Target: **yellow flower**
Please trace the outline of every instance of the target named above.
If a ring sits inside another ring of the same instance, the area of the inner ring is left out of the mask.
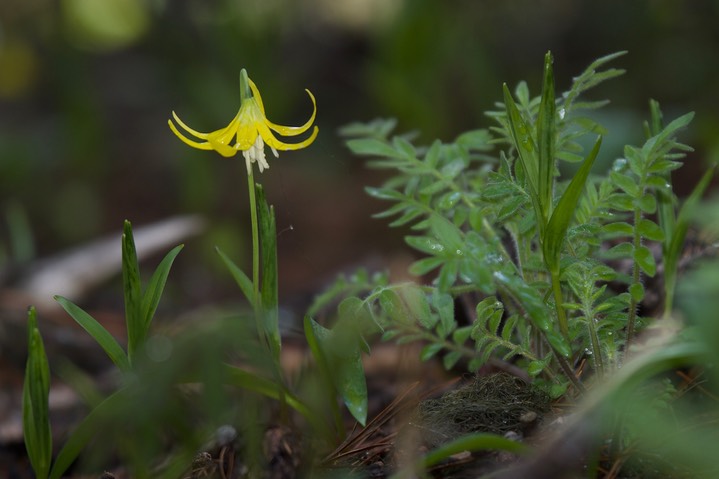
[[[193,136],[204,141],[200,142],[187,138],[178,130],[171,120],[168,120],[169,127],[183,142],[192,147],[204,150],[214,150],[225,157],[231,157],[241,150],[246,162],[248,175],[252,175],[252,163],[257,162],[260,172],[270,167],[265,156],[264,147],[265,143],[270,147],[275,157],[279,156],[277,150],[295,150],[307,147],[314,141],[318,133],[318,127],[315,126],[309,138],[297,143],[285,143],[277,139],[272,131],[276,132],[283,136],[297,136],[308,130],[313,124],[316,114],[316,100],[310,91],[306,90],[312,101],[314,109],[310,118],[303,126],[295,127],[278,125],[269,121],[266,117],[261,96],[254,82],[248,78],[246,70],[242,69],[240,75],[241,104],[238,113],[227,127],[208,133],[201,133],[189,127],[181,121],[173,110],[172,114],[174,119],[182,128]]]

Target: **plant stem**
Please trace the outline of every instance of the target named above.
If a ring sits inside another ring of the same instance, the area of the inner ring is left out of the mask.
[[[566,313],[562,304],[563,302],[559,273],[551,272],[551,280],[555,303],[555,307],[560,328],[562,334],[569,342],[569,334]]]
[[[636,315],[638,304],[633,294],[631,296],[628,314],[627,329],[625,343],[625,357],[634,335],[635,329]],[[641,219],[641,212],[639,208],[635,207],[634,216],[634,227],[633,248],[635,252],[641,245],[641,237],[637,227]],[[632,285],[640,283],[640,272],[639,265],[635,259],[633,262]]]
[[[584,305],[584,313],[588,326],[590,341],[592,348],[592,356],[594,368],[600,378],[604,376],[604,368],[601,348],[600,347],[600,343],[594,321],[595,321],[593,312],[591,306]]]

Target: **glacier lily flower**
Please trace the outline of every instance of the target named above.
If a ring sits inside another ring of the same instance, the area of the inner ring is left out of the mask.
[[[183,142],[192,147],[203,150],[214,150],[224,157],[231,157],[241,150],[246,162],[248,175],[252,175],[252,163],[257,162],[260,172],[269,168],[264,149],[265,143],[270,147],[275,157],[279,157],[278,150],[295,150],[307,147],[314,141],[318,133],[318,127],[315,126],[310,136],[303,141],[296,143],[286,143],[277,139],[273,131],[285,137],[297,136],[307,131],[314,122],[316,114],[316,102],[312,92],[306,90],[313,104],[314,110],[308,121],[301,126],[296,127],[279,125],[269,121],[266,117],[261,95],[255,84],[248,76],[246,70],[242,69],[240,75],[241,102],[239,111],[227,127],[208,133],[201,133],[187,126],[173,110],[172,115],[177,124],[190,134],[201,141],[190,139],[178,130],[172,120],[168,120],[169,127]]]

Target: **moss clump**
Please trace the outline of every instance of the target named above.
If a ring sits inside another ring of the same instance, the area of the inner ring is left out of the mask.
[[[542,413],[547,411],[549,406],[549,397],[543,392],[532,387],[519,378],[506,374],[494,374],[486,376],[478,376],[470,382],[455,390],[446,393],[440,398],[426,400],[420,403],[417,418],[413,423],[419,430],[424,442],[429,446],[434,447],[465,434],[479,432],[505,434],[511,431],[521,433],[541,419]]]

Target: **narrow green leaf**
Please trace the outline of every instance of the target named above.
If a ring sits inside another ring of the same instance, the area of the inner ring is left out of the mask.
[[[279,328],[277,245],[276,222],[273,207],[269,205],[264,194],[264,190],[260,184],[256,184],[257,205],[259,216],[259,224],[262,272],[261,279],[261,298],[265,331],[275,359],[279,365],[279,359],[281,348],[281,338]]]
[[[581,194],[584,189],[587,178],[601,146],[602,138],[598,137],[597,141],[583,164],[572,179],[559,201],[548,223],[542,243],[545,263],[550,271],[555,274],[559,274],[561,250],[569,224],[574,215]]]
[[[536,123],[536,135],[538,146],[538,171],[537,182],[539,201],[543,213],[543,217],[547,218],[552,204],[553,176],[555,165],[555,153],[556,131],[555,123],[556,115],[556,108],[551,51],[545,54],[543,87],[539,111]]]
[[[438,140],[435,140],[430,148],[425,155],[424,160],[428,167],[435,169],[439,163],[442,143]]]
[[[444,259],[439,257],[427,257],[414,262],[409,268],[409,273],[416,276],[422,276],[437,268],[443,264]]]
[[[61,296],[55,296],[54,298],[77,323],[90,334],[93,339],[101,346],[108,356],[121,371],[126,372],[130,371],[130,363],[129,359],[116,339],[98,322],[83,310],[67,299]]]
[[[496,450],[502,450],[518,454],[524,453],[528,451],[528,447],[521,443],[507,439],[499,435],[487,433],[475,433],[462,436],[434,449],[428,453],[418,462],[417,467],[421,469],[426,469],[435,465],[455,454],[467,451],[473,452],[477,451]],[[395,479],[400,476],[396,475],[391,479]]]
[[[675,224],[669,225],[665,223],[661,225],[665,233],[665,238],[663,247],[663,251],[665,271],[665,313],[670,313],[672,309],[674,293],[676,287],[677,269],[679,259],[682,250],[684,246],[684,242],[688,228],[689,219],[701,197],[708,186],[713,176],[716,166],[712,166],[702,177],[690,195],[682,206],[677,216]]]
[[[43,341],[38,328],[35,308],[31,307],[28,311],[28,357],[25,370],[25,377],[23,385],[22,408],[22,416],[24,440],[29,459],[36,477],[40,479],[48,478],[52,457],[52,437],[49,416],[49,399],[50,377],[49,367]]]
[[[376,156],[394,158],[401,158],[403,155],[385,142],[375,139],[371,139],[356,139],[348,140],[346,143],[352,152],[359,155]]]
[[[141,310],[145,329],[144,335],[146,336],[155,313],[166,284],[167,278],[173,263],[176,257],[185,245],[179,245],[170,251],[163,259],[153,274],[143,295],[142,300],[142,306]]]
[[[539,174],[537,149],[529,127],[524,120],[512,97],[506,84],[503,87],[504,99],[507,116],[515,147],[519,155],[520,162],[525,173],[529,189],[530,196],[534,205],[541,231],[543,230],[546,220],[542,213],[541,200],[539,194],[538,182]]]
[[[271,399],[279,400],[283,397],[287,404],[315,425],[320,423],[316,413],[311,412],[306,405],[299,399],[276,383],[268,379],[261,377],[256,374],[231,365],[225,365],[225,371],[228,384],[246,389],[263,395]]]
[[[122,270],[126,325],[127,329],[128,350],[127,357],[131,363],[135,352],[144,342],[146,333],[145,321],[142,315],[142,293],[139,272],[139,268],[131,224],[129,221],[125,221],[122,239]]]
[[[692,120],[694,116],[694,112],[690,112],[672,121],[658,134],[648,140],[647,141],[642,148],[642,151],[646,157],[650,157],[656,154],[656,150],[673,135],[679,130],[687,126]]]
[[[255,309],[255,303],[252,281],[228,256],[217,247],[215,249],[235,280],[240,289],[250,304],[253,309]]]
[[[50,479],[60,479],[69,468],[76,460],[92,438],[95,435],[102,431],[101,425],[107,418],[111,414],[128,401],[127,395],[125,389],[120,389],[106,398],[87,415],[73,431],[65,442],[62,448],[58,454],[51,470]]]
[[[413,145],[405,139],[399,136],[393,137],[392,143],[396,151],[400,153],[402,157],[410,159],[414,159],[416,156],[416,151]]]

